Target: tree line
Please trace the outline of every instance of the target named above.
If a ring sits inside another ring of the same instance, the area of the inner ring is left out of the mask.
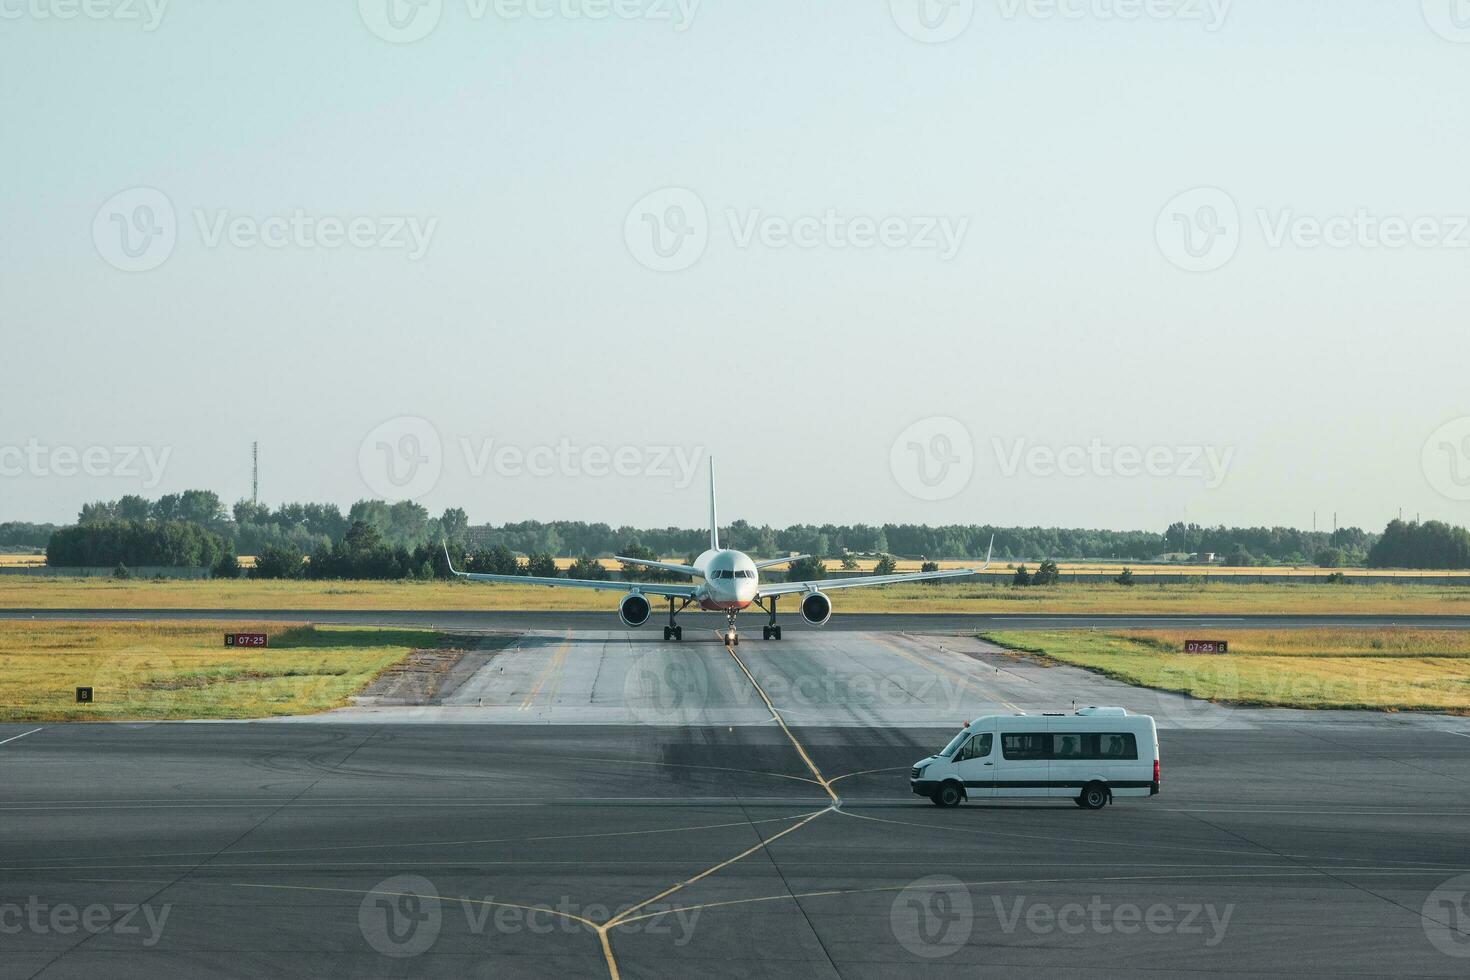
[[[290,503],[273,508],[241,500],[228,510],[214,492],[193,490],[150,501],[136,495],[85,505],[74,527],[4,524],[0,530],[23,547],[28,540],[48,545],[48,560],[54,565],[211,565],[227,554],[251,554],[274,561],[287,573],[312,565],[322,577],[429,577],[442,574],[435,561],[440,541],[450,542],[472,570],[506,574],[548,574],[552,555],[578,556],[584,577],[596,577],[602,568],[591,558],[616,554],[632,557],[695,556],[708,546],[705,528],[648,528],[568,521],[471,526],[465,510],[451,507],[437,517],[415,502],[358,501],[344,513],[334,504]],[[1437,522],[1391,524],[1382,536],[1353,527],[1323,533],[1282,527],[1210,527],[1180,522],[1156,532],[979,525],[794,525],[780,529],[737,520],[721,529],[722,541],[760,558],[799,553],[848,564],[857,556],[979,560],[994,536],[996,561],[1007,563],[1065,560],[1149,561],[1159,557],[1214,554],[1233,565],[1269,564],[1432,568],[1470,568],[1465,546],[1467,531]],[[628,577],[645,580],[665,574],[635,566],[624,569]],[[195,528],[212,537],[185,538],[183,527]]]

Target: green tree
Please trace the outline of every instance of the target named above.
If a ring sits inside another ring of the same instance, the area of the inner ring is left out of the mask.
[[[1016,568],[1013,578],[1013,585],[1025,587],[1032,585],[1032,578],[1026,566],[1023,564]]]
[[[787,582],[796,582],[818,581],[824,579],[828,573],[827,567],[818,557],[805,557],[790,563],[787,570]]]
[[[1060,574],[1057,562],[1050,558],[1041,562],[1032,580],[1031,584],[1038,586],[1048,586],[1060,584]]]
[[[256,558],[255,566],[250,570],[250,578],[255,579],[300,579],[304,573],[304,556],[298,551],[289,547],[272,547],[265,548]]]
[[[885,554],[880,557],[872,573],[875,576],[884,576],[894,574],[897,568],[896,560],[890,555]]]
[[[575,560],[571,565],[568,571],[568,578],[598,581],[606,580],[609,576],[606,568],[597,559],[584,555]]]
[[[528,555],[526,566],[527,570],[526,574],[532,577],[547,578],[557,577],[558,571],[554,556],[549,553]]]
[[[1134,574],[1130,568],[1125,567],[1120,574],[1113,581],[1120,586],[1131,587],[1135,585],[1135,578]]]
[[[240,567],[234,550],[231,548],[226,550],[214,566],[211,573],[212,577],[218,579],[234,580],[240,577]]]
[[[448,508],[439,519],[441,533],[447,541],[455,543],[461,542],[469,527],[469,518],[467,512],[460,508]]]

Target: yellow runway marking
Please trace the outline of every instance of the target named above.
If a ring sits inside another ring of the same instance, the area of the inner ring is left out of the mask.
[[[921,660],[901,648],[897,644],[881,634],[873,634],[875,638],[888,647],[896,654],[916,665],[933,672],[937,672],[961,682],[961,691],[967,686],[973,685],[978,693],[983,696],[984,692],[974,678],[966,676],[941,665]],[[1022,708],[1002,698],[996,697],[997,702],[1019,713],[1025,713]]]
[[[768,708],[772,715],[813,775],[818,783],[827,793],[831,799],[834,807],[840,807],[842,801],[810,757],[804,747],[791,731],[769,697],[731,645],[727,646],[727,650],[745,675]]]
[[[941,888],[952,889],[957,887],[974,888],[1013,885],[1067,884],[1105,882],[1236,879],[1254,878],[1319,877],[1337,869],[1284,869],[1278,872],[1171,875],[1089,876],[1077,878],[1025,878],[945,883]],[[729,900],[698,905],[675,907],[630,918],[625,922],[644,921],[666,915],[734,906],[800,899],[903,891],[914,886],[912,882],[906,884],[856,889],[836,889]],[[1354,872],[1376,876],[1393,877],[1420,874],[1417,869],[1388,869]]]
[[[538,694],[548,679],[560,666],[570,645],[571,630],[568,629],[564,640],[551,657],[534,685],[524,699],[519,709],[523,711],[529,710]]]
[[[610,929],[627,920],[636,912],[705,878],[765,848],[775,841],[798,830],[819,817],[831,811],[831,806],[806,815],[800,822],[768,838],[764,839],[741,853],[664,890],[648,899],[633,906],[605,924],[604,928]]]
[[[798,830],[827,813],[837,811],[843,802],[810,756],[806,749],[790,730],[780,712],[732,646],[726,645],[726,650],[745,675],[814,778],[830,798],[831,804],[824,809],[807,814],[794,825],[767,839],[761,840],[750,848],[631,907],[597,928],[611,980],[621,980],[610,940],[609,931],[624,923],[651,916],[634,916],[637,911],[680,891],[767,848],[771,843]]]

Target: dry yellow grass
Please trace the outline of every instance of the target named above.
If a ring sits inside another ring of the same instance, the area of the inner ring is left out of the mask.
[[[837,612],[989,613],[1255,614],[1470,615],[1470,587],[1406,584],[1352,586],[1296,583],[1207,585],[1188,583],[1123,587],[1107,583],[1066,584],[1055,588],[1014,588],[1006,584],[908,584],[832,593]],[[515,585],[445,582],[117,581],[106,579],[43,579],[0,576],[0,608],[315,610],[613,610],[618,593]]]
[[[1470,583],[1470,570],[1437,571],[1386,569],[1325,569],[1314,566],[1245,567],[1173,564],[1147,564],[1120,562],[1059,562],[1059,570],[1064,574],[1078,573],[1118,575],[1127,567],[1140,574],[1187,578],[1201,577],[1266,579],[1288,576],[1313,576],[1325,579],[1335,571],[1373,575],[1410,581],[1428,576],[1466,578]],[[878,559],[858,558],[854,569],[843,569],[839,560],[825,560],[830,574],[848,571],[873,572]],[[941,570],[981,567],[983,559],[943,560],[936,562]],[[992,561],[991,572],[1009,571],[1022,563],[1034,571],[1038,562]],[[898,573],[920,571],[923,563],[919,560],[896,559]],[[598,558],[597,562],[610,572],[620,571],[622,564],[611,558]],[[557,568],[566,571],[575,559],[568,557],[556,558]],[[663,562],[684,563],[688,556],[664,556]]]
[[[246,718],[311,713],[347,704],[350,696],[412,650],[441,644],[437,633],[415,631],[231,625],[230,630],[269,632],[271,645],[263,649],[225,648],[222,625],[161,623],[138,624],[0,622],[0,721],[56,721],[207,718]],[[75,687],[93,686],[96,701],[88,706],[75,704]]]
[[[44,555],[14,554],[0,554],[0,567],[39,567],[45,565],[46,560]]]
[[[1035,651],[1060,662],[1085,667],[1136,685],[1186,693],[1201,699],[1233,703],[1308,708],[1411,710],[1470,713],[1470,634],[1463,631],[1391,630],[1366,631],[1316,630],[1270,632],[1212,630],[1200,632],[1008,632],[988,634],[990,639],[1016,649]],[[1181,652],[1186,639],[1227,639],[1231,647],[1228,655],[1192,655]]]

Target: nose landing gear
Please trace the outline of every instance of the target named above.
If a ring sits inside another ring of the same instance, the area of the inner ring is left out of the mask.
[[[739,637],[735,627],[736,619],[736,614],[730,611],[727,615],[728,625],[726,631],[723,632],[722,637],[724,644],[728,647],[739,646]]]

